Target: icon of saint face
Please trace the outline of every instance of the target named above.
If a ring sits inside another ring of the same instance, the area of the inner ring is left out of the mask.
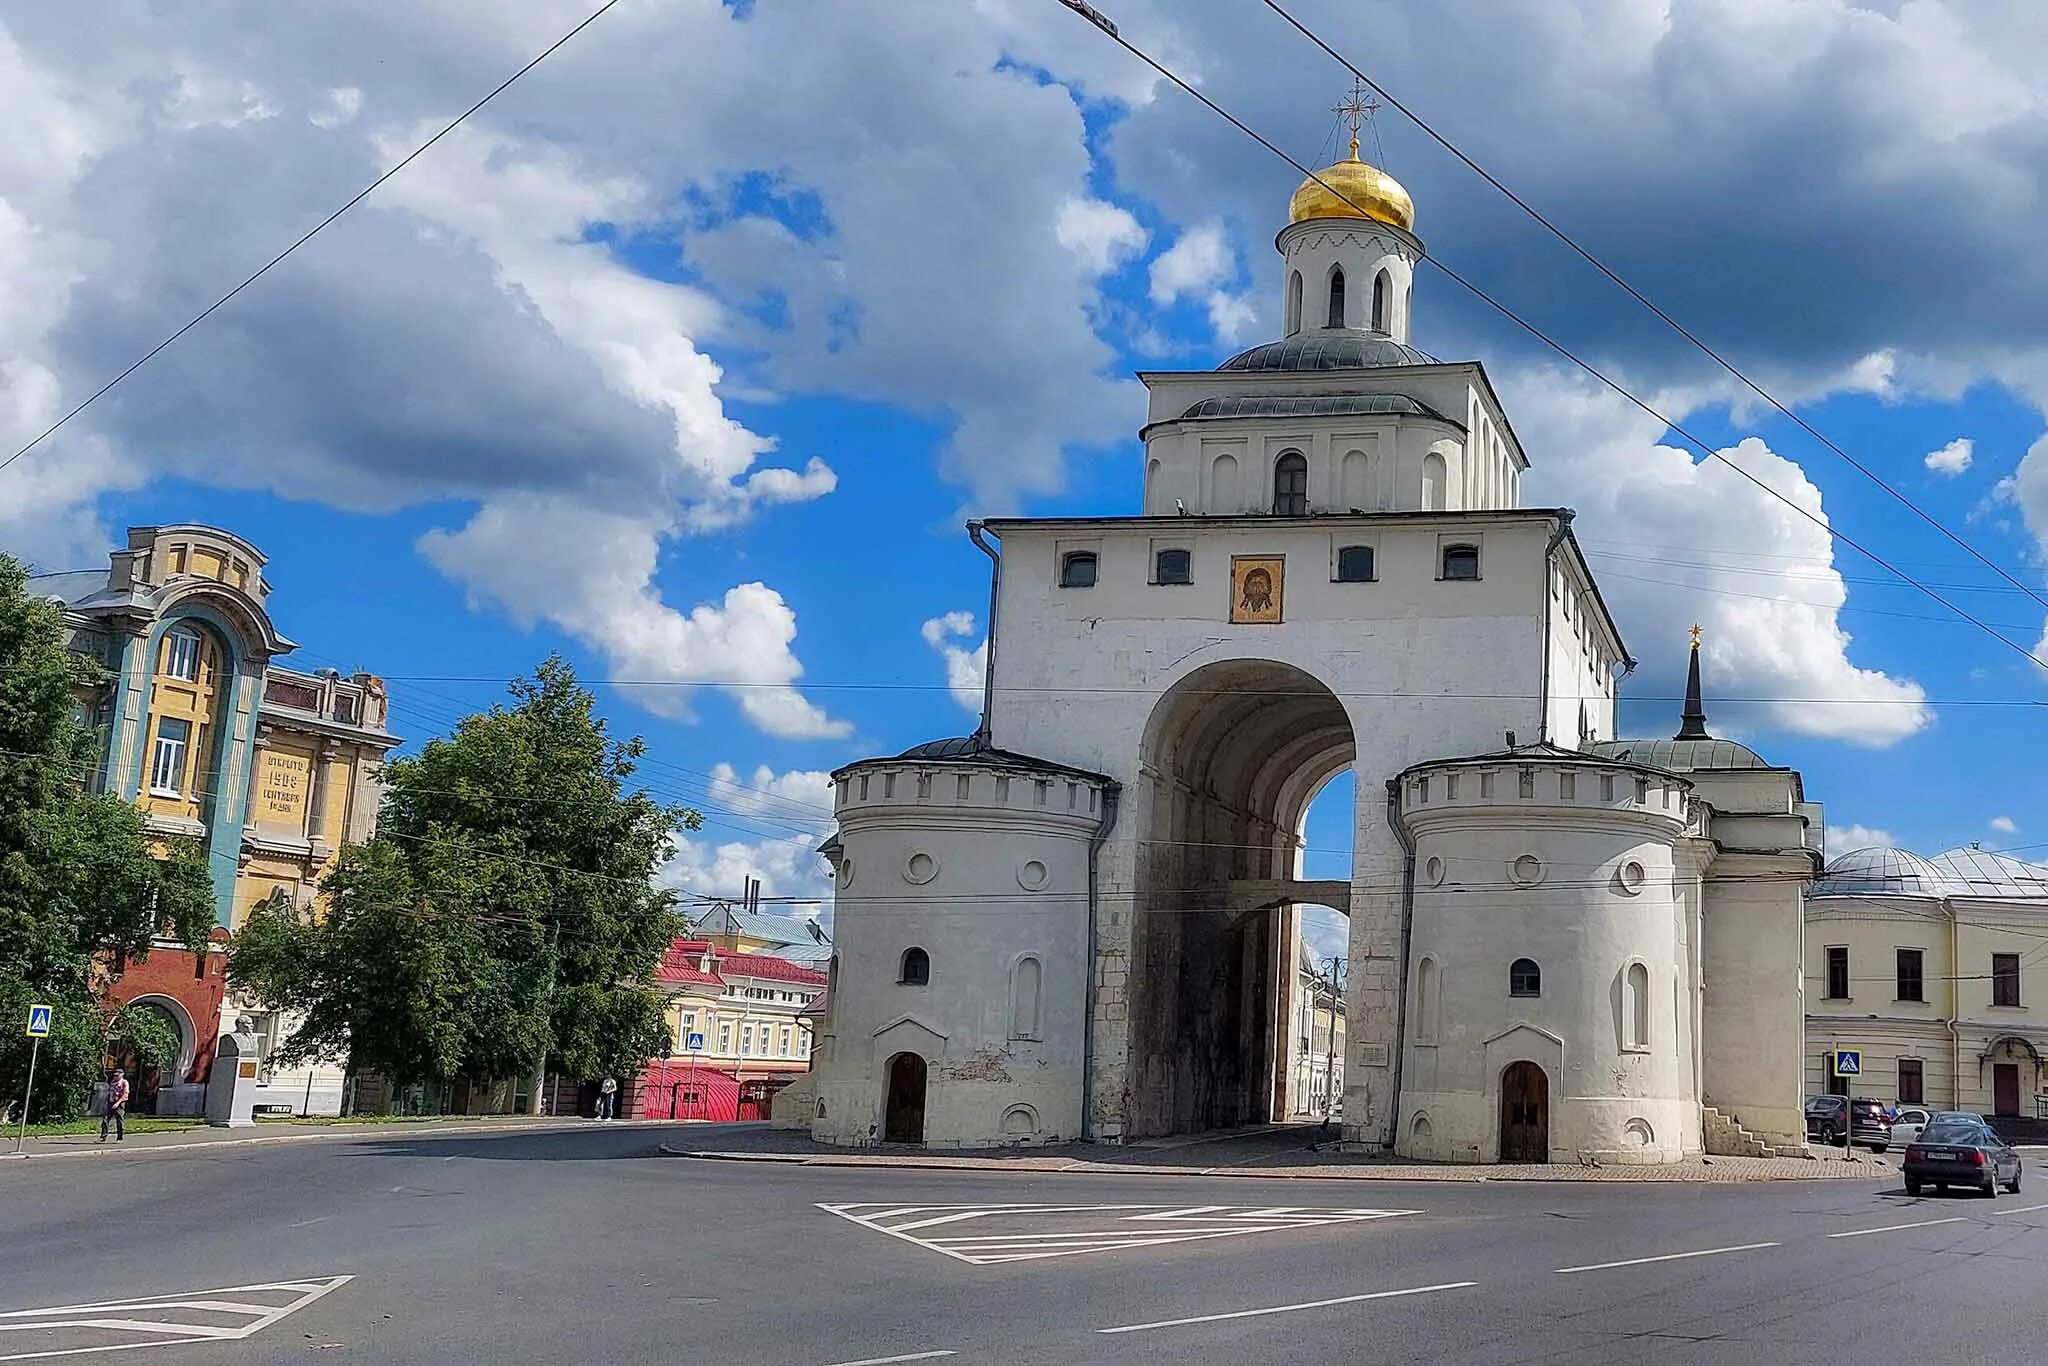
[[[1263,568],[1253,568],[1246,573],[1242,582],[1242,610],[1253,613],[1262,613],[1270,611],[1273,605],[1273,589],[1271,574]]]

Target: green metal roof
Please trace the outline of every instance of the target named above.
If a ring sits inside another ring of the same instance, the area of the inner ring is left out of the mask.
[[[1588,752],[1609,758],[1676,771],[1739,770],[1766,770],[1775,768],[1747,746],[1725,739],[1687,739],[1625,740],[1594,742]]]

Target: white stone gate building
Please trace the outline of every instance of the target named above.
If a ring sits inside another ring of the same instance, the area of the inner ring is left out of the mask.
[[[1705,732],[1696,699],[1678,741],[1616,740],[1616,683],[1633,665],[1562,510],[1519,505],[1526,458],[1481,364],[1438,362],[1410,345],[1413,205],[1391,179],[1354,155],[1303,184],[1278,239],[1287,335],[1204,371],[1149,373],[1142,515],[975,522],[970,535],[994,562],[986,708],[977,733],[850,765],[836,774],[836,958],[808,1108],[817,1139],[962,1146],[1140,1138],[1286,1117],[1299,903],[1329,904],[1350,915],[1343,1132],[1358,1143],[1430,1158],[1665,1162],[1710,1144],[1801,1143],[1802,893],[1817,864],[1818,820],[1794,774]],[[1351,878],[1332,884],[1300,880],[1302,820],[1316,791],[1348,774],[1356,789]]]

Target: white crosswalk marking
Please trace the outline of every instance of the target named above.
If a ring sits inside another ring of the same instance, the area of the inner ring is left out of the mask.
[[[342,1275],[212,1289],[203,1291],[0,1312],[0,1334],[22,1334],[0,1338],[0,1362],[14,1362],[212,1341],[246,1339],[349,1282],[353,1276]]]
[[[1115,1204],[1098,1205],[946,1204],[909,1205],[876,1202],[818,1205],[820,1209],[862,1226],[968,1264],[987,1265],[1367,1222],[1417,1214],[1414,1210],[1369,1208],[1251,1207],[1219,1205]]]

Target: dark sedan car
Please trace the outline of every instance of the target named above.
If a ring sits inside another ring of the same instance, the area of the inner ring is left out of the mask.
[[[1854,1143],[1882,1153],[1890,1144],[1892,1123],[1890,1111],[1878,1100],[1859,1096],[1852,1101],[1844,1097],[1825,1095],[1809,1098],[1805,1108],[1805,1127],[1808,1138],[1826,1146],[1839,1146],[1842,1142],[1845,1125],[1844,1108],[1848,1106],[1850,1117],[1846,1125],[1852,1128]]]
[[[1908,1195],[1918,1195],[1927,1184],[1939,1190],[1952,1185],[1975,1187],[1994,1199],[2000,1184],[2015,1194],[2021,1189],[2022,1167],[2020,1155],[1981,1121],[1943,1117],[1930,1122],[1906,1149],[1903,1162],[1904,1187]]]

